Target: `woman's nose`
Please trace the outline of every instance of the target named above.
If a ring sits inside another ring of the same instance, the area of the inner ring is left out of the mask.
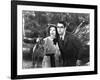
[[[51,32],[53,32],[52,30]]]

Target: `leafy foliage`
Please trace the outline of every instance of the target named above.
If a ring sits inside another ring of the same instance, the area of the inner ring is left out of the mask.
[[[68,13],[54,12],[50,12],[34,11],[23,11],[24,27],[25,30],[30,30],[30,32],[24,32],[26,33],[25,36],[27,37],[31,37],[31,38],[39,36],[44,37],[48,36],[47,35],[46,28],[47,30],[47,25],[50,24],[57,24],[58,21],[61,20],[65,21],[68,25],[67,24],[68,28],[67,31],[72,33],[80,39],[81,39],[81,40],[84,44],[85,39],[86,41],[88,40],[89,42],[89,14],[77,13]],[[85,37],[83,41],[83,36]],[[88,29],[85,27],[88,26]],[[87,33],[86,31],[87,29]]]

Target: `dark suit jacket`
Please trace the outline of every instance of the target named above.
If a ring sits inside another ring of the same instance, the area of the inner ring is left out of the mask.
[[[83,46],[84,47],[80,50],[80,54],[78,56],[78,60],[81,60],[81,65],[83,65],[88,62],[89,62],[89,59],[90,55],[89,54],[90,50],[89,47],[90,49],[89,45],[87,45]]]
[[[76,60],[77,62],[78,57],[81,47],[82,46],[80,41],[78,40],[80,39],[78,39],[74,36],[72,34],[66,33],[64,39],[63,43],[60,39],[58,39],[58,43],[61,53],[61,54],[63,61],[63,66],[75,66],[76,64]]]

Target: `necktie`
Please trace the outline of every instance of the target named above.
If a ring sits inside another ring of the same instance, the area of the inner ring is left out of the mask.
[[[62,36],[59,41],[61,47],[65,46],[64,45],[64,39],[63,41]]]

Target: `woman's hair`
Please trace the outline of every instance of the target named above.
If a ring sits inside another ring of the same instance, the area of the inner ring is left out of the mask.
[[[54,40],[53,41],[55,45],[58,41],[59,34],[58,33],[56,25],[52,24],[49,24],[48,29],[48,34],[50,37],[50,28],[53,27],[55,28],[56,34]]]

